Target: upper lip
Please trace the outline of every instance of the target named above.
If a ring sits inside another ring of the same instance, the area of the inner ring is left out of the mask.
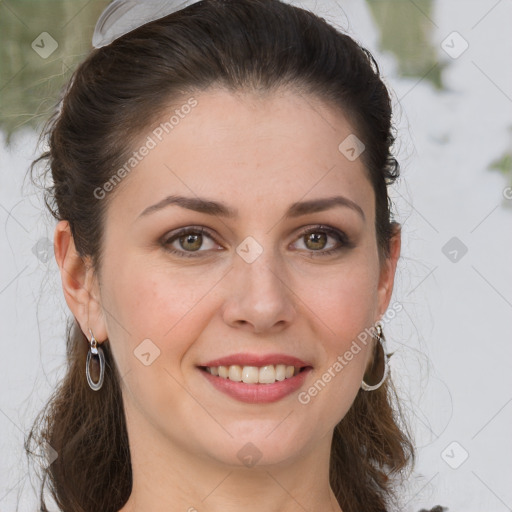
[[[260,367],[264,366],[282,364],[299,368],[311,366],[311,364],[293,356],[285,354],[269,354],[263,355],[244,353],[239,353],[209,361],[199,366],[209,367],[228,366],[236,365],[243,366],[253,366]]]

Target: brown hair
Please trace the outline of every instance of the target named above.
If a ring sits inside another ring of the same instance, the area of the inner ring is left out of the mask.
[[[43,180],[50,171],[53,183],[46,188],[45,201],[54,218],[68,220],[77,250],[82,257],[89,256],[96,271],[100,271],[104,213],[113,193],[101,200],[94,194],[129,157],[137,138],[179,97],[214,86],[233,91],[271,92],[283,87],[314,97],[344,112],[366,149],[361,156],[376,196],[376,230],[380,257],[387,257],[393,229],[387,186],[399,176],[399,165],[390,153],[394,139],[390,98],[372,54],[312,12],[273,0],[205,0],[131,31],[103,48],[93,50],[74,73],[57,110],[44,131],[50,148],[32,164],[46,163]],[[107,367],[102,390],[91,392],[85,379],[85,363],[88,344],[76,321],[72,319],[67,331],[67,374],[35,421],[24,448],[30,453],[31,442],[48,443],[59,455],[44,471],[41,489],[41,511],[48,511],[42,493],[47,482],[58,507],[65,512],[117,512],[126,502],[131,492],[132,478],[128,439],[117,368],[108,343],[103,344]],[[390,377],[377,391],[359,391],[349,412],[335,428],[331,450],[330,483],[343,512],[381,512],[397,500],[397,480],[414,461],[414,447]]]

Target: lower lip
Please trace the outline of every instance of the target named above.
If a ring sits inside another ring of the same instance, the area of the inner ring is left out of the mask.
[[[249,403],[268,403],[275,402],[298,390],[302,386],[307,375],[312,368],[307,367],[295,376],[287,379],[270,384],[248,384],[231,380],[213,375],[204,370],[198,369],[212,385],[218,390],[226,394],[239,401]]]

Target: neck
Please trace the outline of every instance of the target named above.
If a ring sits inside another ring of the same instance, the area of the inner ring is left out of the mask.
[[[299,510],[330,512],[342,512],[329,483],[329,463],[331,436],[326,436],[308,450],[290,460],[266,466],[256,465],[252,467],[224,464],[198,453],[191,453],[170,442],[169,438],[160,437],[157,431],[151,435],[134,432],[135,427],[132,423],[132,430],[129,434],[133,481],[132,492],[128,501],[120,512],[142,512],[148,510],[155,512],[233,512],[243,510],[247,512],[295,512]]]

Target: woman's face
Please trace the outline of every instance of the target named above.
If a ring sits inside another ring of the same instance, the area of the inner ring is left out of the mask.
[[[204,461],[247,465],[249,460],[263,464],[288,463],[329,444],[333,427],[344,417],[358,393],[374,340],[353,350],[351,361],[344,357],[360,334],[377,322],[388,307],[397,255],[380,265],[376,239],[374,193],[360,158],[341,143],[354,133],[343,115],[311,98],[288,92],[259,97],[248,94],[237,96],[219,89],[195,95],[196,107],[183,109],[174,126],[141,134],[140,143],[151,147],[115,190],[106,214],[102,265],[96,290],[102,320],[94,323],[97,340],[109,339],[122,379],[121,384],[131,443],[148,443],[155,452],[186,453]],[[174,110],[162,118],[163,124],[172,117]],[[296,377],[289,376],[304,367]],[[317,382],[316,391],[308,392]]]

